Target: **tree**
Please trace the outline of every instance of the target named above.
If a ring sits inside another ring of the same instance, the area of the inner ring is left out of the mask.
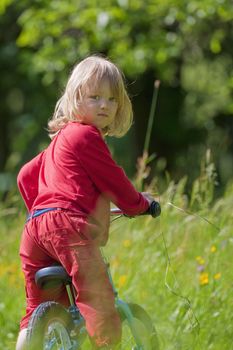
[[[155,148],[159,159],[166,158],[169,169],[179,176],[183,173],[195,168],[205,147],[211,147],[215,153],[217,162],[223,178],[230,169],[224,163],[231,157],[232,147],[232,123],[233,105],[232,100],[233,78],[232,52],[233,10],[231,0],[195,0],[191,1],[177,0],[117,0],[103,0],[101,4],[94,0],[77,1],[39,0],[31,1],[4,0],[2,7],[3,17],[8,19],[13,10],[15,14],[18,33],[11,39],[18,56],[20,71],[17,76],[24,75],[30,84],[36,88],[36,92],[29,93],[43,109],[44,113],[39,119],[44,123],[57,97],[57,91],[61,91],[71,68],[78,60],[91,53],[99,52],[107,55],[122,68],[131,83],[129,87],[135,108],[135,134],[141,147],[143,140],[155,77],[162,81],[157,114],[157,121],[154,131],[156,142],[151,144],[151,151]],[[31,116],[24,125],[24,129],[39,117],[30,100],[27,109]],[[27,95],[27,89],[24,85],[21,90],[23,96]],[[19,120],[23,121],[24,115],[20,111]],[[48,98],[52,105],[47,107]],[[162,161],[159,165],[167,163]]]

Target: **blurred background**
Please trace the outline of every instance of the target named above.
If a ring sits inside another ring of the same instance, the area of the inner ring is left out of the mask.
[[[21,166],[48,145],[47,121],[53,113],[54,107],[64,88],[69,74],[76,63],[90,54],[103,54],[115,62],[124,72],[135,115],[135,121],[129,133],[121,139],[107,138],[114,157],[134,181],[139,190],[148,185],[153,192],[161,194],[162,214],[158,221],[146,217],[112,223],[108,255],[110,259],[114,279],[123,296],[143,306],[153,318],[161,341],[161,350],[201,350],[232,350],[233,318],[232,271],[233,130],[233,0],[100,0],[0,0],[0,238],[0,349],[14,350],[21,316],[25,308],[24,285],[18,254],[20,236],[25,220],[25,209],[16,188],[16,176]],[[155,81],[160,81],[155,112],[151,112]],[[144,146],[151,114],[153,120],[149,148]],[[144,153],[148,149],[149,159]],[[146,169],[149,162],[150,172]]]
[[[48,118],[52,115],[55,104],[62,92],[72,67],[80,60],[90,54],[101,53],[113,60],[125,73],[128,90],[133,103],[135,122],[130,132],[122,139],[108,140],[115,159],[125,168],[129,176],[135,175],[137,160],[142,154],[151,106],[155,79],[161,81],[160,85],[149,149],[149,154],[155,153],[155,159],[150,163],[152,176],[158,177],[162,187],[167,173],[175,182],[187,175],[187,188],[199,173],[201,161],[205,156],[207,150],[216,168],[219,194],[233,176],[233,102],[232,98],[233,86],[233,6],[231,0],[103,0],[99,3],[95,0],[72,0],[68,1],[54,0],[0,0],[0,58],[1,72],[0,95],[0,191],[2,200],[16,186],[15,177],[21,165],[34,156],[49,143],[46,128]]]

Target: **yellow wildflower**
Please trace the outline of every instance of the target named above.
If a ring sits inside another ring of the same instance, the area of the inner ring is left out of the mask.
[[[0,264],[0,276],[9,275],[17,275],[19,270],[19,268],[17,264],[7,264],[9,265],[4,264]]]
[[[217,249],[215,245],[212,245],[210,249],[211,253],[217,252],[216,251]]]
[[[125,275],[121,275],[119,278],[118,283],[119,287],[121,287],[125,285],[127,280],[127,276]]]
[[[128,239],[123,241],[123,245],[125,248],[129,248],[132,244],[131,240]]]
[[[196,260],[198,263],[198,264],[203,265],[205,264],[205,260],[200,256],[198,256],[197,255]]]
[[[0,278],[3,274],[4,276],[5,270],[5,269],[3,265],[1,263],[0,265]]]
[[[207,285],[209,282],[209,277],[207,272],[202,272],[199,277],[199,281],[200,285]]]
[[[18,274],[19,268],[17,264],[13,263],[7,266],[9,267],[7,269],[9,274],[14,275]]]
[[[217,273],[214,275],[214,279],[217,280],[221,278],[221,273],[219,273],[221,272]]]

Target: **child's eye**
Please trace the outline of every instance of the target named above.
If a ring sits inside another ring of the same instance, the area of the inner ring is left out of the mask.
[[[99,100],[100,99],[99,95],[92,95],[89,97],[93,100]]]
[[[112,97],[109,98],[109,101],[113,102],[117,102],[116,98],[112,96]]]

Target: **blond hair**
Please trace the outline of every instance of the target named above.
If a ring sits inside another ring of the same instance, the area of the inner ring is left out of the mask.
[[[85,85],[89,83],[96,85],[104,78],[108,78],[112,92],[118,103],[118,107],[115,118],[111,125],[110,125],[102,131],[106,134],[118,137],[122,136],[127,132],[131,125],[133,120],[132,105],[127,93],[124,82],[124,78],[122,72],[118,69],[116,65],[111,62],[107,59],[99,56],[90,56],[85,59],[75,66],[68,80],[64,93],[58,101],[55,107],[54,113],[48,124],[48,131],[51,139],[70,121],[78,121],[77,116],[79,112],[79,100],[82,88],[85,90]]]

